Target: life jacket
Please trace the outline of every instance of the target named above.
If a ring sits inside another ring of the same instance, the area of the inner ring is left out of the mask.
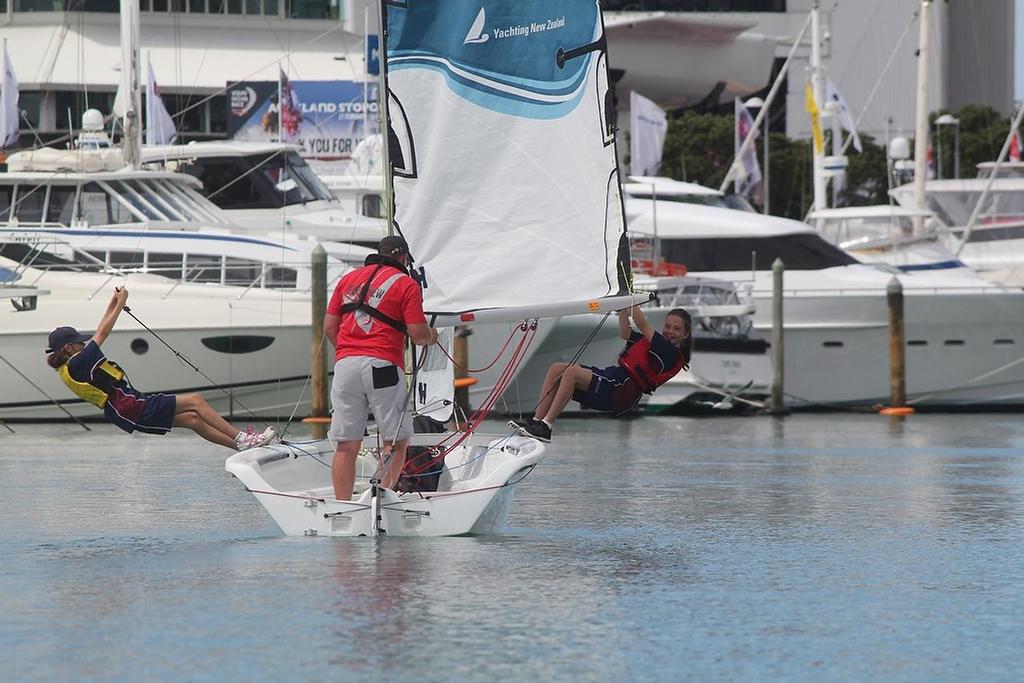
[[[683,367],[685,363],[683,353],[679,351],[677,361],[670,367],[661,372],[657,371],[652,363],[650,351],[650,341],[646,337],[642,337],[625,349],[618,359],[618,364],[623,367],[641,390],[645,393],[653,393],[655,389],[676,375]]]
[[[107,403],[109,394],[112,390],[115,383],[126,377],[124,371],[112,361],[105,360],[94,370],[94,378],[87,382],[82,382],[71,377],[68,367],[68,363],[64,363],[58,370],[59,376],[72,392],[80,398],[102,409]]]
[[[389,266],[397,268],[404,274],[408,274],[406,269],[397,260],[377,255],[369,255],[366,260],[366,266],[377,264],[370,274],[361,290],[357,301],[343,304],[340,311],[342,317],[357,311],[365,313],[372,318],[388,325],[403,334],[407,334],[407,327],[404,322],[387,315],[367,302],[369,292],[374,279],[382,267]]]

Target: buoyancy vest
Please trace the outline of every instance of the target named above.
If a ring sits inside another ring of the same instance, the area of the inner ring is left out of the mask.
[[[678,353],[676,362],[670,367],[661,372],[657,371],[652,361],[650,350],[650,340],[643,336],[627,348],[618,359],[618,364],[626,370],[629,375],[644,393],[653,393],[655,389],[676,375],[685,366],[685,359],[682,352]]]
[[[126,377],[124,371],[112,361],[104,360],[95,370],[93,379],[87,382],[78,381],[71,376],[68,367],[68,363],[64,363],[58,370],[59,376],[72,392],[82,399],[102,409],[107,403],[109,394],[115,383]]]
[[[396,260],[376,255],[369,255],[366,261],[367,266],[376,264],[360,291],[358,301],[342,304],[340,312],[341,316],[358,311],[362,312],[377,320],[386,324],[403,334],[407,334],[407,327],[404,322],[387,315],[368,303],[368,295],[374,279],[382,267],[389,266],[397,268],[404,274],[408,274],[406,269]]]

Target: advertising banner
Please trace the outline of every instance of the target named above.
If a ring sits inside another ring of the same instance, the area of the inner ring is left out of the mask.
[[[252,81],[229,84],[227,91],[227,133],[233,139],[243,141],[285,141],[301,146],[303,158],[325,161],[347,160],[359,142],[368,135],[375,134],[379,127],[377,99],[378,84],[347,81],[290,81],[283,76],[280,81]],[[281,88],[289,90],[283,97],[285,103],[284,130],[279,132]]]

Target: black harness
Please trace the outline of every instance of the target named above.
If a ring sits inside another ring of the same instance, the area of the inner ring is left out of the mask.
[[[394,259],[376,254],[372,254],[366,257],[365,265],[376,265],[361,290],[357,301],[343,304],[340,311],[342,317],[346,314],[360,311],[400,332],[404,335],[407,334],[407,327],[404,322],[391,317],[367,303],[368,294],[373,281],[377,274],[383,267],[388,266],[397,268],[407,275],[406,269],[401,263]]]

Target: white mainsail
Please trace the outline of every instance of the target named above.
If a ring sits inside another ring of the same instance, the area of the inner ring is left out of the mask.
[[[592,300],[625,293],[629,263],[613,129],[606,115],[611,109],[601,11],[596,0],[487,0],[472,3],[414,0],[398,3],[383,1],[386,91],[390,133],[389,160],[393,171],[394,229],[407,239],[423,280],[425,309],[436,314],[503,308],[539,309],[560,302]]]

